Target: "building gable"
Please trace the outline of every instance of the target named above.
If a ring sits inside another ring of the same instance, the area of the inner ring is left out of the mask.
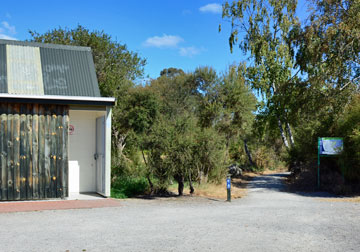
[[[90,48],[86,47],[67,46],[15,41],[0,40],[0,93],[19,95],[38,95],[77,96],[100,97],[100,93],[97,81],[94,65]]]

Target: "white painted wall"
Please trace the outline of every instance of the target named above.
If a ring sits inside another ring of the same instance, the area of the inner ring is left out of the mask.
[[[106,115],[106,111],[73,110],[69,110],[70,124],[74,126],[74,130],[72,135],[69,135],[69,193],[88,192],[96,192],[96,161],[93,156],[96,152],[96,118],[102,116]]]
[[[79,165],[78,161],[77,161],[71,160],[73,161],[69,161],[69,171],[68,175],[69,181],[69,193],[79,193],[80,191],[80,177],[79,179],[80,174]]]

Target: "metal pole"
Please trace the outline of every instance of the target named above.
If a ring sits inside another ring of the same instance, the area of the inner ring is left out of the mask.
[[[227,201],[230,202],[231,202],[231,175],[227,175]]]
[[[319,136],[318,141],[318,163],[317,178],[317,184],[319,190],[320,188],[320,147],[321,149],[320,141],[321,141]]]

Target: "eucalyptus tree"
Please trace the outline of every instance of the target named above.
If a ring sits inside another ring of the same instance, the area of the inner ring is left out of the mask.
[[[316,90],[318,94],[318,99],[321,99],[323,104],[327,104],[332,105],[328,108],[334,112],[341,111],[353,93],[360,91],[360,5],[360,1],[356,0],[340,0],[332,1],[316,0],[309,4],[310,10],[309,21],[306,23],[301,31],[292,33],[294,45],[299,47],[297,54],[297,61],[302,72],[306,73],[310,85],[312,90]]]
[[[234,45],[239,45],[245,56],[249,56],[251,65],[248,68],[247,78],[253,89],[257,90],[262,95],[265,102],[266,110],[270,112],[268,116],[275,116],[277,120],[279,129],[284,144],[288,149],[289,145],[283,126],[285,125],[290,139],[290,143],[294,145],[291,129],[289,123],[288,115],[291,108],[287,103],[287,99],[280,93],[280,89],[284,86],[295,81],[298,77],[299,70],[295,66],[294,51],[291,44],[288,40],[289,31],[299,26],[299,21],[295,14],[297,2],[296,0],[281,0],[277,1],[271,0],[267,1],[261,0],[241,0],[230,3],[226,1],[223,7],[223,18],[230,21],[232,30],[229,37],[229,45],[232,53]]]
[[[250,136],[255,115],[254,114],[257,102],[255,96],[251,91],[251,89],[246,80],[246,64],[241,64],[238,66],[230,66],[229,69],[222,77],[221,85],[219,85],[220,100],[223,107],[222,115],[217,127],[225,134],[227,146],[229,146],[230,139],[236,142],[243,141],[245,153],[247,154],[250,165],[254,165],[248,145],[249,137]]]

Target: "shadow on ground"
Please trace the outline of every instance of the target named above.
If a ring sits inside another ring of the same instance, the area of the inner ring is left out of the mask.
[[[286,182],[290,175],[289,171],[284,173],[280,173],[264,175],[260,175],[252,178],[247,176],[245,179],[247,186],[251,194],[251,191],[274,191],[285,192],[299,195],[305,197],[323,198],[344,199],[350,199],[354,196],[345,196],[337,195],[327,192],[319,190],[320,191],[303,191],[291,190]],[[238,187],[243,186],[243,183],[233,183],[233,185]],[[359,195],[354,195],[357,196]]]

